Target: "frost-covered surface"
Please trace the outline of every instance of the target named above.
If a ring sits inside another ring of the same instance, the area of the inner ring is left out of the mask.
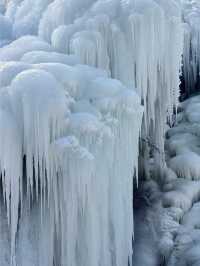
[[[133,257],[134,265],[139,266],[143,266],[147,265],[151,266],[160,265],[174,266],[199,265],[200,262],[199,253],[200,244],[199,239],[199,211],[200,189],[200,182],[177,178],[174,173],[168,170],[168,177],[160,188],[154,181],[149,181],[144,183],[142,190],[143,200],[139,199],[140,209],[135,211],[135,219],[138,229],[135,233],[134,255]]]
[[[166,154],[167,164],[170,168],[164,169],[163,180],[159,180],[159,184],[154,181],[148,181],[144,183],[141,189],[142,200],[139,200],[140,208],[135,211],[136,226],[140,229],[136,233],[136,241],[134,247],[135,252],[134,257],[135,265],[146,266],[148,261],[149,266],[157,265],[164,262],[168,266],[173,266],[200,265],[200,258],[199,254],[200,246],[200,220],[199,216],[200,204],[200,154],[199,145],[200,141],[199,112],[200,96],[198,95],[187,100],[180,105],[176,126],[168,130],[166,144]]]
[[[178,115],[178,119],[179,121],[177,126],[173,128],[168,131],[168,135],[169,139],[167,141],[166,145],[170,156],[174,156],[168,161],[170,166],[176,173],[180,177],[194,180],[200,178],[200,167],[199,169],[200,161],[200,149],[199,145],[200,131],[200,125],[199,127],[200,119],[199,112],[200,100],[200,96],[195,96],[184,102],[181,106],[181,111]]]

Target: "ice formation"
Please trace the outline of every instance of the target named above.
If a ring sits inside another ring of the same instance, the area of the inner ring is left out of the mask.
[[[19,43],[12,44],[17,49],[11,51],[8,46],[0,52],[2,57],[13,60],[24,54],[21,62],[2,62],[0,77],[2,90],[0,99],[1,113],[1,146],[2,151],[0,161],[2,176],[2,186],[11,233],[11,265],[81,265],[99,265],[100,261],[104,265],[110,265],[113,259],[116,265],[125,265],[132,257],[132,241],[133,229],[132,206],[132,184],[135,168],[137,169],[139,135],[143,112],[139,97],[134,90],[127,89],[120,81],[109,79],[105,71],[82,65],[76,64],[73,58],[67,57],[62,59],[60,54],[50,52],[30,54],[29,47],[23,51]],[[23,246],[25,242],[27,246],[33,246],[33,251],[23,256]],[[42,231],[43,226],[49,227],[48,237]],[[31,217],[34,229],[28,225],[29,214]],[[30,36],[22,38],[29,40]],[[43,254],[39,253],[46,248]],[[34,227],[38,224],[38,230]]]
[[[146,181],[143,185],[143,193],[139,194],[143,196],[143,201],[140,205],[145,205],[135,210],[136,229],[135,233],[136,241],[134,245],[135,253],[133,259],[136,266],[147,265],[152,266],[164,263],[167,266],[200,265],[199,249],[200,245],[199,230],[199,212],[200,190],[200,153],[199,144],[200,132],[198,110],[200,99],[199,94],[188,99],[184,102],[180,104],[179,109],[177,124],[167,132],[166,149],[166,157],[168,168],[164,169],[164,177],[157,182],[152,180]],[[146,251],[143,257],[143,251]]]
[[[183,67],[184,79],[187,96],[188,96],[196,90],[198,86],[199,76],[199,66],[200,60],[199,56],[200,52],[199,47],[199,39],[200,33],[199,24],[200,20],[199,16],[200,12],[200,4],[198,0],[191,1],[187,0],[183,0],[183,19],[185,23],[184,30],[184,42],[183,63]]]
[[[60,1],[54,1],[48,8],[41,20],[39,27],[39,36],[50,42],[59,51],[65,53],[73,53],[79,57],[81,62],[104,69],[110,74],[112,78],[116,78],[120,80],[129,87],[136,87],[138,92],[141,96],[145,109],[144,129],[143,134],[145,139],[150,134],[155,136],[152,140],[160,150],[161,155],[164,149],[163,137],[165,129],[166,113],[170,119],[173,113],[173,108],[177,105],[179,93],[179,73],[181,61],[183,32],[182,27],[180,6],[174,1],[144,1],[96,1],[92,6],[90,0],[87,5],[91,4],[91,8],[82,14],[82,5],[81,1],[75,1],[78,3],[69,5],[65,15],[63,8],[64,3]],[[60,20],[54,19],[53,13],[55,9]],[[79,19],[73,18],[80,9]],[[156,129],[158,124],[161,129],[159,133]],[[165,160],[159,155],[158,161]],[[67,13],[74,14],[68,17]]]
[[[168,165],[172,168],[178,177],[166,183],[163,188],[162,199],[162,204],[165,210],[175,206],[176,219],[173,218],[173,223],[169,224],[169,214],[164,217],[166,237],[160,247],[161,252],[165,258],[165,264],[169,266],[192,265],[200,265],[199,249],[200,245],[199,230],[199,212],[200,190],[200,171],[199,167],[200,159],[200,150],[199,146],[200,128],[199,124],[200,120],[199,114],[200,98],[198,94],[191,96],[190,94],[195,92],[199,87],[199,29],[198,16],[200,7],[198,1],[184,1],[183,14],[185,21],[186,32],[184,45],[185,45],[183,57],[184,80],[186,93],[190,98],[181,103],[179,107],[179,112],[176,125],[167,132],[167,138],[166,145]],[[167,246],[171,241],[171,245]],[[169,253],[166,252],[169,248]]]
[[[178,176],[183,178],[195,180],[200,178],[200,167],[199,169],[200,161],[200,149],[199,145],[200,129],[199,124],[200,120],[199,115],[199,107],[200,97],[196,96],[192,97],[181,104],[181,111],[179,114],[179,121],[175,127],[170,129],[167,134],[168,138],[166,144],[166,148],[170,157],[173,157],[169,161],[170,167],[175,171]]]
[[[13,34],[15,37],[27,34],[38,34],[43,39],[49,42],[57,51],[68,54],[73,53],[78,57],[82,63],[101,68],[106,70],[111,77],[118,79],[128,86],[137,88],[138,92],[141,96],[145,107],[144,134],[144,138],[148,136],[150,131],[156,137],[151,141],[156,143],[162,154],[164,145],[163,141],[164,127],[167,111],[170,118],[177,103],[179,94],[179,73],[181,61],[183,31],[181,19],[181,10],[179,1],[171,0],[167,2],[159,0],[154,1],[150,0],[129,0],[105,1],[90,0],[84,1],[38,0],[33,3],[29,0],[13,0],[8,3],[6,12],[6,16],[13,21]],[[155,121],[161,125],[161,132],[156,131]],[[30,10],[29,6],[31,2],[33,6]],[[165,103],[161,100],[165,97]]]
[[[3,201],[0,206],[2,210],[0,225],[0,233],[6,228],[4,235],[6,245],[10,248],[2,248],[2,266],[59,266],[111,266],[132,265],[133,211],[133,178],[138,172],[139,136],[145,139],[149,137],[156,147],[155,160],[161,168],[164,163],[164,138],[166,119],[170,124],[178,103],[179,91],[179,77],[183,44],[183,33],[180,4],[176,1],[148,0],[37,0],[10,0],[2,9],[0,24],[7,30],[0,33],[0,40],[3,47],[0,51],[0,144],[1,148],[0,163]],[[145,147],[144,156],[148,157],[149,150]],[[7,214],[7,226],[5,220]]]

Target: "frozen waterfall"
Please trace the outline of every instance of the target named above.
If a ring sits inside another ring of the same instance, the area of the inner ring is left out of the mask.
[[[184,33],[179,0],[98,0],[12,0],[0,2],[0,108],[0,167],[1,171],[0,232],[0,266],[119,266],[132,265],[132,240],[134,236],[133,211],[133,178],[138,179],[139,138],[150,139],[159,149],[154,155],[157,166],[165,164],[164,153],[164,138],[166,121],[172,122],[179,98],[179,79]],[[146,146],[143,151],[146,160],[150,154]]]

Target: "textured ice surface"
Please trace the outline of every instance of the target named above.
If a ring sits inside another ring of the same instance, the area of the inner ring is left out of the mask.
[[[0,105],[1,134],[0,139],[1,148],[0,165],[2,173],[2,194],[5,198],[6,207],[2,224],[6,219],[6,212],[8,225],[3,241],[2,256],[9,260],[6,265],[54,265],[92,265],[98,265],[100,260],[106,265],[110,265],[111,261],[115,260],[116,265],[125,265],[132,257],[133,218],[132,213],[132,186],[134,171],[137,167],[139,135],[142,121],[143,109],[140,104],[140,98],[135,91],[125,87],[120,81],[109,79],[105,71],[82,65],[77,65],[68,57],[63,57],[58,53],[53,53],[46,48],[44,52],[26,53],[29,47],[21,47],[21,39],[11,44],[16,48],[11,51],[9,46],[2,50],[4,59],[8,55],[8,61],[1,62],[0,77],[1,86]],[[33,38],[36,42],[36,47],[39,42],[36,37],[22,37],[26,39]],[[17,62],[12,60],[22,57],[24,55],[22,62]],[[113,247],[112,254],[108,251]],[[49,47],[45,42],[43,47]]]
[[[10,44],[4,47],[4,49],[1,49],[0,52],[0,61],[17,61],[21,59],[24,54],[28,52],[37,50],[48,51],[52,51],[52,49],[50,45],[34,36],[24,36],[14,41]]]
[[[200,179],[200,167],[199,169],[200,162],[200,150],[199,139],[200,135],[199,120],[199,113],[198,109],[199,109],[200,100],[199,96],[195,96],[185,101],[182,105],[182,117],[178,125],[170,130],[167,134],[169,138],[167,141],[166,146],[170,155],[175,157],[171,158],[169,162],[169,166],[175,171],[178,176],[188,179]]]
[[[199,53],[200,55],[199,45],[199,41],[200,31],[199,27],[200,17],[199,18],[200,10],[200,4],[198,0],[189,1],[187,0],[183,0],[183,18],[185,23],[184,30],[184,45],[183,62],[183,66],[186,91],[187,95],[195,91],[198,86],[199,76],[199,66],[200,60]]]
[[[181,14],[180,1],[171,0],[166,2],[162,0],[131,0],[127,1],[121,0],[111,0],[107,1],[93,0],[82,1],[80,0],[68,1],[54,0],[37,0],[32,3],[32,0],[11,0],[8,4],[6,12],[6,16],[13,22],[13,33],[14,37],[18,37],[28,34],[38,35],[43,39],[49,42],[59,52],[67,54],[73,53],[78,57],[81,63],[104,69],[113,78],[120,79],[127,87],[136,88],[142,99],[145,109],[145,116],[143,130],[144,137],[147,137],[152,130],[151,135],[156,136],[151,140],[158,146],[162,153],[164,149],[163,135],[165,130],[166,112],[169,118],[173,112],[173,107],[177,105],[179,93],[179,72],[181,65],[181,56],[183,48],[183,29],[181,19]],[[33,54],[25,56],[26,60],[33,60]],[[156,123],[151,123],[152,120],[157,121],[161,128],[158,132]],[[158,163],[164,162],[164,158],[157,157]],[[34,55],[34,60],[38,59]]]
[[[0,41],[1,46],[5,45],[0,51],[0,84],[1,88],[0,103],[0,142],[1,146],[0,161],[2,189],[5,205],[4,213],[0,230],[5,227],[4,222],[7,214],[8,227],[3,239],[6,244],[2,250],[4,258],[9,259],[8,265],[33,266],[81,266],[124,266],[132,263],[133,209],[133,175],[137,176],[140,128],[143,120],[142,137],[153,136],[152,141],[159,151],[155,156],[155,161],[161,166],[164,161],[164,137],[166,117],[171,121],[174,108],[176,109],[179,93],[179,74],[183,44],[183,35],[180,6],[176,1],[146,0],[127,1],[121,0],[10,0],[6,6],[5,16],[1,17],[0,23],[6,30]]]
[[[138,230],[135,230],[136,240],[134,247],[135,252],[134,257],[135,266],[146,265],[148,261],[151,266],[164,263],[168,266],[196,265],[200,264],[199,250],[200,246],[200,236],[199,232],[200,226],[199,212],[200,190],[200,171],[199,167],[200,163],[199,142],[200,135],[199,132],[199,123],[197,119],[188,119],[188,117],[196,117],[197,111],[197,107],[200,101],[199,94],[181,103],[181,113],[179,113],[180,120],[175,127],[171,128],[167,133],[166,148],[167,165],[173,169],[168,168],[164,169],[164,174],[163,179],[159,179],[159,185],[153,181],[145,182],[143,185],[140,202],[140,208],[135,210],[135,219]]]

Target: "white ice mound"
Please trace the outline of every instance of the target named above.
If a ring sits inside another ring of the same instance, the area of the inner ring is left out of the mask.
[[[187,107],[185,111],[186,118],[187,118],[190,123],[200,123],[200,116],[199,112],[200,108],[200,102],[195,102],[197,103],[190,102],[190,103]]]
[[[185,180],[184,178],[178,178],[180,179],[175,179],[173,180],[169,183],[165,185],[164,189],[165,193],[163,197],[163,206],[166,207],[174,207],[183,209],[184,212],[188,211],[192,205],[192,204],[198,200],[199,200],[200,194],[200,182],[198,181]]]
[[[31,36],[25,36],[13,41],[13,42],[2,49],[0,51],[0,61],[15,61],[20,60],[22,56],[26,53],[30,51],[39,50],[48,51],[52,51],[52,50],[51,46],[37,37]]]
[[[78,63],[78,59],[73,55],[67,55],[59,53],[53,52],[50,53],[46,51],[31,51],[27,53],[21,58],[22,63],[23,62],[32,64],[43,63],[47,63],[51,62],[60,63],[68,65],[74,65]]]
[[[14,61],[15,62],[10,61],[12,62],[0,62],[0,87],[5,87],[9,86],[14,77],[19,73],[23,71],[31,68],[32,66],[28,64]]]
[[[194,204],[190,212],[185,214],[182,220],[182,224],[190,228],[199,229],[200,227],[199,217],[200,203],[195,203],[197,204]]]
[[[173,158],[169,161],[169,165],[171,169],[172,168],[177,175],[177,176],[182,177],[188,179],[195,180],[200,179],[200,156],[193,152],[186,152],[184,153],[179,155]]]
[[[189,151],[199,152],[200,154],[199,142],[199,138],[193,134],[187,133],[187,131],[183,133],[178,133],[171,137],[167,142],[167,143],[166,147],[170,154],[171,155],[177,155],[182,154]]]
[[[195,180],[200,178],[200,145],[199,141],[200,133],[200,123],[199,116],[200,98],[197,94],[197,96],[191,98],[187,100],[181,104],[182,110],[182,122],[181,122],[173,128],[169,130],[168,134],[168,138],[166,142],[166,148],[170,156],[176,156],[169,160],[169,165],[179,177],[183,177],[183,178]]]

